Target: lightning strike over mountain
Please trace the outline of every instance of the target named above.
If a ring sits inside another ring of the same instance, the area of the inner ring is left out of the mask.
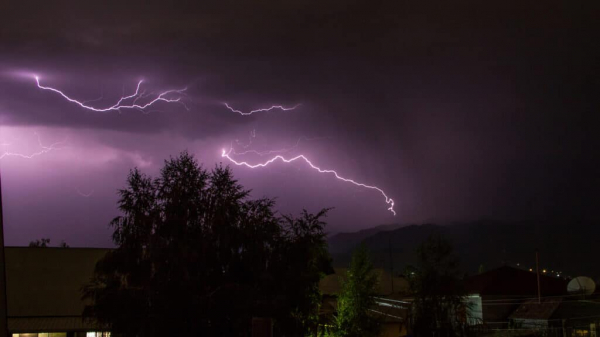
[[[143,104],[136,103],[141,99],[151,96],[143,91],[140,94],[140,87],[143,82],[142,80],[139,81],[133,94],[122,96],[114,105],[103,108],[96,107],[86,104],[90,102],[99,100],[99,99],[84,101],[80,101],[70,97],[60,90],[54,88],[41,85],[39,76],[35,76],[35,78],[38,88],[54,92],[60,95],[68,101],[76,104],[83,108],[96,112],[121,111],[121,109],[136,109],[146,113],[146,109],[158,102],[175,103],[182,104],[185,108],[189,110],[185,103],[181,101],[183,95],[187,88],[179,89],[172,89],[156,94],[154,98]],[[130,103],[123,103],[130,100],[133,101]],[[166,98],[169,97],[173,97],[175,94],[176,98]]]
[[[244,112],[240,110],[237,110],[233,108],[227,103],[222,103],[231,111],[237,113],[244,116],[249,115],[251,115],[258,112],[268,112],[274,110],[289,111],[294,110],[300,106],[302,104],[297,104],[291,107],[286,107],[279,105],[272,106],[268,108],[264,108],[248,111],[250,112]]]
[[[231,148],[228,152],[223,148],[221,156],[227,159],[232,163],[238,166],[244,166],[253,169],[265,167],[278,160],[287,163],[291,163],[295,161],[303,161],[313,169],[321,173],[325,173],[334,175],[339,180],[350,183],[357,186],[378,191],[385,199],[386,203],[391,207],[387,209],[395,215],[396,215],[394,208],[394,202],[392,198],[388,197],[384,191],[378,187],[360,183],[352,179],[342,177],[334,170],[320,168],[312,163],[306,156],[300,155],[287,159],[280,155],[278,155],[262,163],[256,164],[251,164],[245,161],[237,161],[230,156],[234,152]]]

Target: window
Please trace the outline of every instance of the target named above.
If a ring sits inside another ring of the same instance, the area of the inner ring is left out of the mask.
[[[109,332],[87,332],[86,335],[86,337],[110,337],[111,335],[111,333]]]
[[[66,332],[52,333],[45,332],[42,332],[40,333],[28,333],[12,334],[12,337],[64,337],[68,336]]]

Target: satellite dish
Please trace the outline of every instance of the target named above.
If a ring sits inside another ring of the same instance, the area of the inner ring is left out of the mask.
[[[567,291],[571,294],[579,294],[590,295],[594,293],[596,286],[595,282],[591,278],[583,276],[580,276],[573,279],[568,283],[567,287]]]

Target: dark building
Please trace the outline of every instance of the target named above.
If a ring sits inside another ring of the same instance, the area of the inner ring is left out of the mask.
[[[537,277],[536,273],[508,266],[502,267],[469,277],[465,283],[466,289],[470,295],[469,299],[474,303],[473,314],[479,318],[482,324],[503,327],[507,327],[510,316],[525,300],[538,297]],[[542,297],[566,295],[568,281],[563,279],[544,275],[540,275],[540,291]]]
[[[101,332],[97,325],[92,322],[84,320],[82,314],[85,304],[81,298],[81,287],[90,280],[96,262],[105,255],[108,249],[76,248],[49,248],[5,247],[7,285],[8,315],[8,329],[13,337],[91,337],[110,335]]]
[[[566,297],[552,297],[542,299],[539,303],[537,299],[524,301],[510,317],[514,327],[521,329],[543,330],[550,334],[561,336],[585,336],[596,337],[597,328],[600,324],[600,302],[596,299],[583,300],[578,296],[570,296]]]

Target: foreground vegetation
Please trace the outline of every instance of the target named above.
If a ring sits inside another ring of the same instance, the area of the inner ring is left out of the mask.
[[[137,336],[172,336],[195,335],[226,336],[247,335],[252,317],[273,317],[275,335],[302,336],[316,329],[321,298],[318,286],[322,277],[332,270],[325,240],[323,217],[328,213],[325,209],[314,215],[305,211],[298,217],[276,216],[273,199],[249,199],[249,193],[233,177],[229,168],[217,166],[210,171],[202,168],[190,154],[183,153],[165,162],[158,178],[154,179],[134,169],[129,175],[126,188],[120,191],[119,208],[123,214],[112,221],[114,243],[118,246],[97,264],[92,280],[84,289],[84,297],[92,302],[85,310],[86,317],[95,319],[116,335]]]

